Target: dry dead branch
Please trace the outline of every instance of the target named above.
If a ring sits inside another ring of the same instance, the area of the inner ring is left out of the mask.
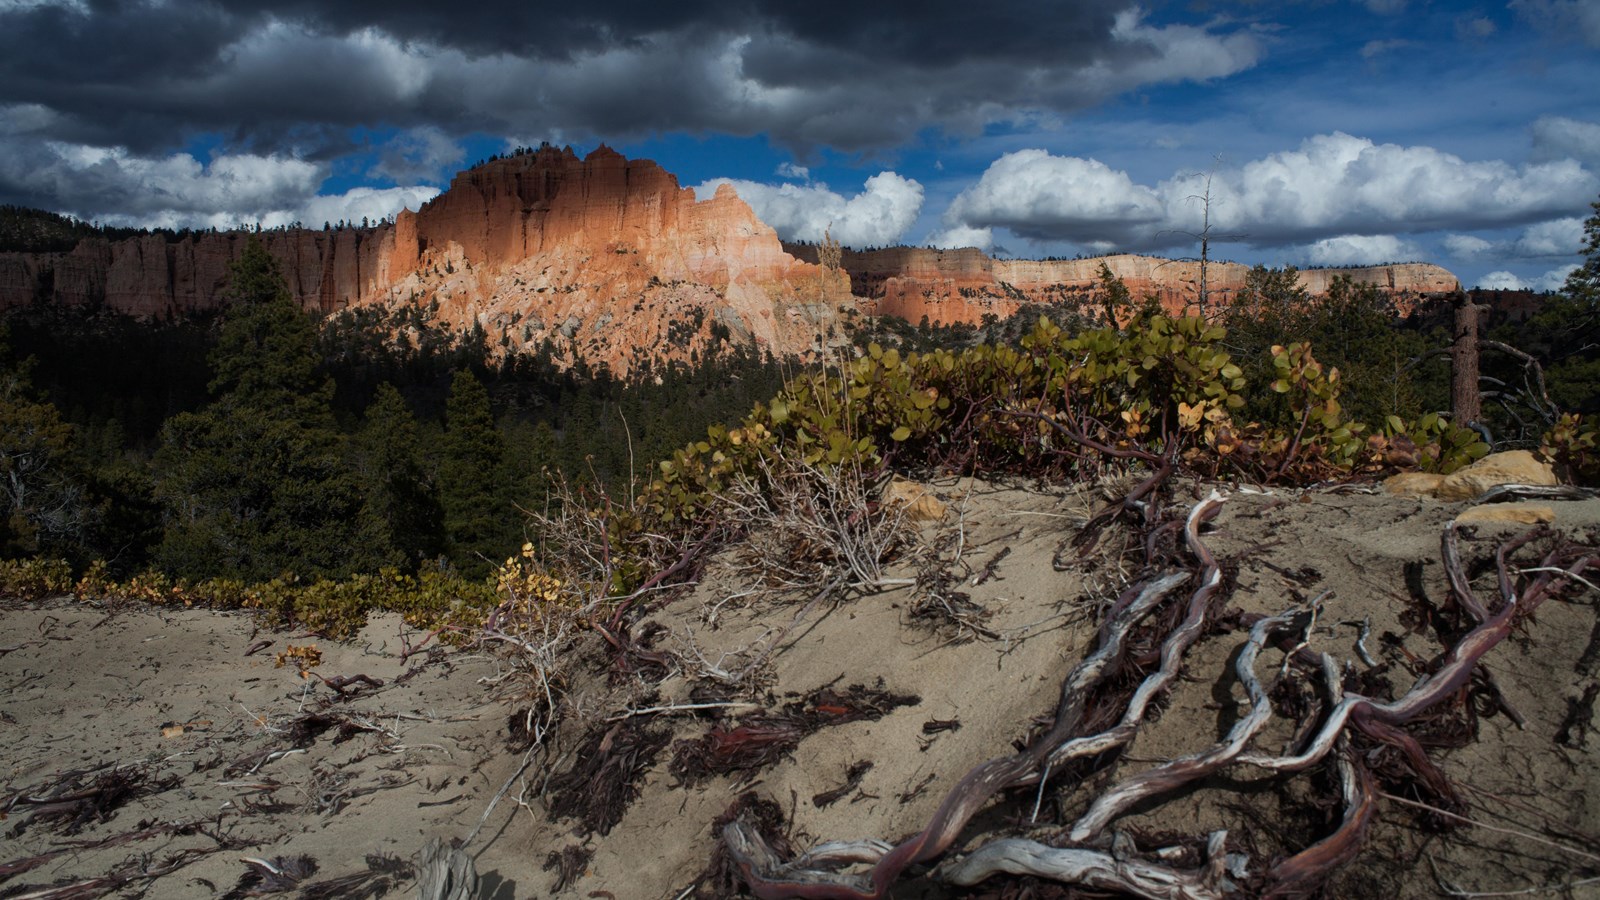
[[[884,566],[907,539],[906,508],[901,504],[880,502],[874,488],[875,476],[854,463],[827,465],[785,459],[781,466],[764,459],[753,473],[736,478],[719,499],[717,507],[751,537],[748,545],[754,552],[746,562],[759,581],[776,591],[838,581],[843,588],[869,592],[890,585]]]

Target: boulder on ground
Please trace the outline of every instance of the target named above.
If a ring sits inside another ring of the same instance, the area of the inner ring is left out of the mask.
[[[1488,455],[1467,467],[1445,477],[1437,489],[1436,495],[1440,500],[1455,501],[1474,499],[1493,487],[1504,484],[1520,484],[1552,487],[1558,483],[1551,465],[1536,458],[1533,453],[1525,450],[1514,450]]]
[[[1392,495],[1406,497],[1434,497],[1445,477],[1436,473],[1418,472],[1404,472],[1390,477],[1384,481],[1385,491]]]
[[[892,480],[885,491],[885,501],[903,506],[906,519],[913,522],[928,522],[941,520],[945,513],[945,504],[923,485],[896,477]]]

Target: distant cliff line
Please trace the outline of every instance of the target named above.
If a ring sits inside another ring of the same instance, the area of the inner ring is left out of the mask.
[[[928,248],[898,247],[865,251],[843,250],[841,264],[849,275],[854,293],[872,303],[873,311],[917,322],[925,315],[933,324],[978,323],[986,313],[1004,318],[1022,310],[1028,304],[1088,300],[1098,288],[1102,264],[1125,283],[1135,299],[1153,295],[1172,313],[1192,308],[1199,293],[1200,263],[1133,254],[1114,254],[1093,258],[1036,260],[998,259],[974,248],[944,250]],[[1313,296],[1327,293],[1335,278],[1348,277],[1353,283],[1370,285],[1391,296],[1402,311],[1410,310],[1422,296],[1457,290],[1459,280],[1445,268],[1428,263],[1401,263],[1377,266],[1297,270],[1297,283]],[[1207,264],[1207,286],[1210,302],[1223,305],[1244,286],[1251,265],[1213,261]],[[819,249],[809,244],[785,244],[786,249],[802,259],[815,260]]]
[[[734,340],[785,354],[810,354],[843,340],[843,318],[853,313],[883,314],[939,324],[978,323],[987,315],[1008,317],[1034,305],[1091,299],[1103,264],[1126,283],[1135,298],[1153,295],[1174,313],[1191,306],[1198,292],[1199,264],[1126,254],[1075,260],[998,260],[976,249],[944,250],[905,247],[843,252],[840,271],[821,266],[815,245],[784,244],[727,185],[703,200],[650,160],[629,160],[603,146],[580,159],[572,150],[546,147],[485,162],[456,175],[448,189],[419,209],[367,227],[142,233],[125,237],[68,220],[54,247],[87,232],[70,250],[0,252],[0,309],[36,303],[110,309],[151,319],[182,316],[220,306],[229,266],[250,239],[258,239],[277,260],[297,302],[326,314],[357,305],[434,305],[447,326],[483,329],[495,347],[549,350],[557,360],[603,362],[623,373],[641,358],[686,358],[716,340]],[[1456,277],[1436,265],[1410,263],[1362,268],[1302,270],[1297,277],[1310,294],[1322,294],[1338,275],[1376,286],[1407,308],[1407,299],[1455,289]],[[1215,261],[1207,270],[1210,298],[1221,304],[1243,285],[1249,266]]]
[[[0,309],[41,302],[75,306],[103,306],[138,316],[171,316],[218,307],[229,261],[237,257],[248,237],[260,240],[279,261],[297,301],[308,309],[331,312],[356,304],[380,285],[395,281],[395,223],[366,227],[170,232],[159,230],[115,240],[97,236],[82,237],[71,251],[0,252]],[[930,307],[959,300],[1014,300],[1019,292],[1033,302],[1050,302],[1053,295],[1087,293],[1097,288],[1102,263],[1128,284],[1136,297],[1150,292],[1167,301],[1193,300],[1199,280],[1198,262],[1122,253],[1068,260],[996,259],[974,248],[946,250],[911,247],[892,247],[867,251],[844,250],[842,263],[854,296],[880,302],[886,315],[920,294]],[[1325,293],[1336,276],[1401,296],[1455,290],[1455,275],[1428,262],[1297,269],[1298,283],[1313,295]],[[1209,291],[1223,302],[1242,287],[1250,265],[1214,261],[1208,264]],[[816,263],[817,247],[802,243],[783,243],[783,250],[798,261]],[[491,257],[478,241],[478,262]]]

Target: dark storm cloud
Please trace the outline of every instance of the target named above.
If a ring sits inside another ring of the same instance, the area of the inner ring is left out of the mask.
[[[267,12],[278,18],[311,23],[336,33],[375,27],[404,40],[419,40],[472,52],[567,57],[635,42],[651,35],[679,30],[768,28],[816,46],[837,48],[854,55],[903,61],[964,60],[975,58],[1033,59],[1090,53],[1100,46],[1113,23],[1116,7],[1094,1],[973,3],[968,0],[903,0],[864,3],[859,0],[818,0],[809,3],[706,0],[608,2],[576,4],[535,4],[517,1],[455,5],[419,0],[326,3],[321,0],[230,2],[221,5],[244,18]]]
[[[384,1],[146,2],[26,2],[0,5],[0,104],[40,104],[58,114],[46,136],[146,152],[175,145],[194,133],[218,133],[260,152],[316,153],[328,130],[360,125],[421,126],[532,135],[629,136],[660,130],[767,133],[796,149],[824,143],[855,152],[891,145],[931,126],[965,132],[1031,112],[1064,113],[1143,83],[1224,76],[1252,64],[1257,50],[1249,36],[1149,27],[1128,12],[1091,0],[1071,2],[761,3],[704,0],[565,4]]]
[[[147,3],[99,3],[83,5],[43,3],[9,8],[0,4],[0,59],[6,73],[8,95],[24,83],[34,87],[59,83],[102,86],[119,84],[123,80],[196,75],[211,67],[217,50],[246,33],[252,22],[211,6],[199,4],[173,8]]]
[[[974,135],[988,126],[1062,115],[1144,85],[1224,77],[1254,64],[1260,48],[1251,32],[1145,20],[1143,11],[1086,0],[991,3],[816,0],[810,4],[681,0],[550,4],[340,0],[0,0],[0,149],[12,158],[0,170],[0,197],[56,209],[84,209],[75,181],[95,185],[109,214],[140,215],[131,198],[196,166],[203,180],[217,158],[243,159],[214,186],[160,206],[161,216],[225,214],[229,180],[274,177],[255,209],[293,210],[306,181],[326,176],[331,161],[358,148],[355,128],[398,131],[367,174],[403,185],[428,183],[464,156],[456,140],[470,133],[495,134],[523,142],[614,140],[666,132],[758,135],[801,154],[820,146],[863,153],[894,147],[930,129]],[[181,150],[197,141],[211,148],[212,162],[192,159]],[[312,163],[314,175],[286,163]]]

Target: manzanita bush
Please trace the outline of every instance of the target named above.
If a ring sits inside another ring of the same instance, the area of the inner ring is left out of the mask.
[[[668,519],[697,516],[733,473],[751,471],[754,461],[793,458],[811,465],[893,465],[897,468],[1002,471],[1073,476],[1106,466],[1106,453],[1094,448],[1139,449],[1158,456],[1173,453],[1200,474],[1298,485],[1367,472],[1417,467],[1446,473],[1488,452],[1475,433],[1432,413],[1410,423],[1392,417],[1378,429],[1348,419],[1340,403],[1339,372],[1316,361],[1309,344],[1272,347],[1275,380],[1266,385],[1249,385],[1223,344],[1225,329],[1193,317],[1150,316],[1134,321],[1127,330],[1099,329],[1070,335],[1044,318],[1017,348],[984,345],[966,350],[903,354],[872,344],[864,355],[832,371],[803,374],[734,428],[717,427],[664,462],[646,501]],[[1273,391],[1287,408],[1288,428],[1234,420],[1250,390]],[[1064,447],[1056,424],[1091,440],[1086,444]]]

